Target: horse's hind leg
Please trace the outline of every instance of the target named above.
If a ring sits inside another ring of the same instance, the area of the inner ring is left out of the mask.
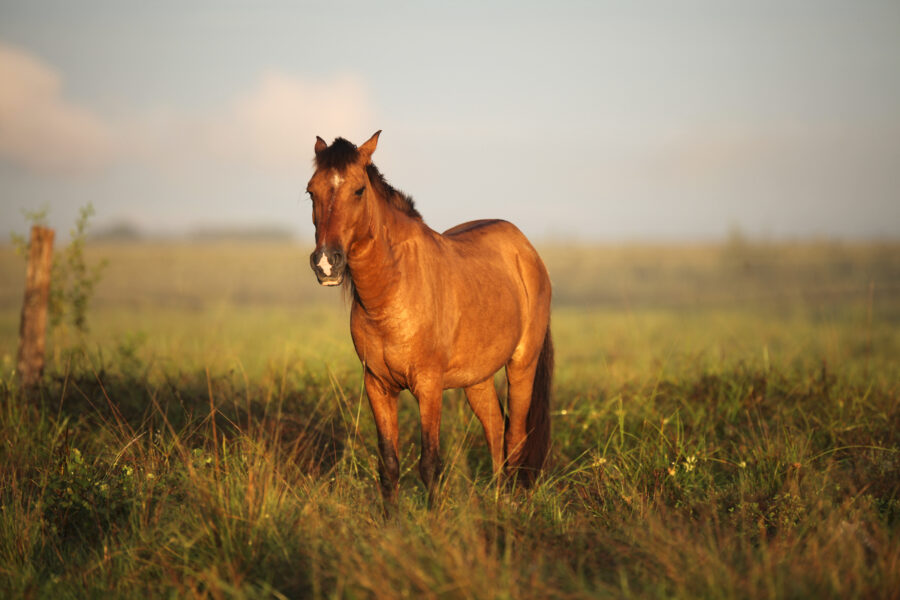
[[[528,487],[535,482],[546,461],[550,444],[550,400],[553,369],[553,350],[552,337],[548,325],[537,343],[529,343],[525,352],[516,352],[507,364],[507,376],[509,383],[509,398],[508,402],[509,426],[506,436],[506,448],[507,464],[511,472],[518,474],[518,482]]]
[[[492,378],[478,384],[465,388],[466,397],[473,411],[483,426],[488,447],[491,455],[493,472],[495,476],[499,474],[503,464],[503,443],[504,421]]]
[[[527,437],[526,423],[532,395],[533,384],[537,367],[537,356],[530,363],[522,364],[511,360],[506,369],[509,389],[508,394],[508,408],[509,424],[505,438],[505,449],[507,461],[507,469],[514,475],[523,462],[525,446]]]

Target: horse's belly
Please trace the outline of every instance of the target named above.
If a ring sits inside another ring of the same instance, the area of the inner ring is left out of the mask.
[[[479,359],[484,358],[488,358],[488,360],[480,360],[476,362],[470,361],[466,364],[459,364],[447,370],[444,376],[444,389],[455,388],[464,388],[484,381],[490,378],[505,365],[511,353],[511,351],[504,359],[500,359],[498,355],[491,357],[487,357],[479,356]]]
[[[418,375],[439,373],[445,389],[467,387],[490,378],[507,363],[515,349],[518,339],[518,333],[515,327],[507,328],[498,327],[496,332],[492,328],[482,329],[479,336],[463,336],[448,348],[438,352],[419,347],[418,339],[388,339],[363,328],[357,328],[353,337],[359,357],[367,369],[391,387],[401,389],[414,387],[414,380]]]
[[[453,341],[445,376],[445,387],[466,387],[483,381],[491,377],[510,360],[522,336],[522,326],[518,311],[512,309],[517,305],[513,299],[505,306],[508,310],[495,310],[488,319],[481,318],[477,326],[468,326],[460,327]]]

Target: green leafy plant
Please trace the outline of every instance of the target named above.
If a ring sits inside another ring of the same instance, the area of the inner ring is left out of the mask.
[[[105,261],[89,266],[85,257],[85,245],[89,220],[95,213],[93,206],[89,204],[80,209],[75,226],[70,232],[71,238],[67,247],[54,260],[49,308],[51,325],[55,327],[65,323],[71,326],[81,335],[88,331],[87,312],[90,301],[93,296],[95,287],[101,278],[102,272],[106,265]]]

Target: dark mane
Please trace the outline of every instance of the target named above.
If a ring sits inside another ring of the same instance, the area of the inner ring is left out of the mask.
[[[332,144],[320,152],[315,155],[315,163],[317,168],[322,169],[333,169],[341,171],[357,161],[359,157],[359,153],[356,145],[343,138],[339,137],[334,140]]]
[[[367,174],[371,183],[376,192],[383,198],[393,207],[398,210],[413,218],[421,220],[421,215],[415,207],[412,198],[392,187],[386,180],[374,164],[369,163],[366,168]]]

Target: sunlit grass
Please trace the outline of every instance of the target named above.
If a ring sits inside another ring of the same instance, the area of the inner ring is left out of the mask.
[[[636,597],[729,598],[788,597],[890,597],[900,585],[900,364],[897,299],[877,294],[897,282],[882,263],[872,296],[865,282],[851,295],[723,296],[735,274],[708,253],[675,257],[634,250],[631,265],[659,263],[663,282],[692,265],[721,283],[714,299],[704,291],[665,301],[663,284],[648,282],[638,301],[557,304],[553,317],[557,354],[551,464],[533,491],[511,490],[494,481],[480,427],[459,392],[446,393],[441,443],[447,471],[437,505],[429,510],[417,472],[419,430],[415,402],[406,394],[401,401],[401,502],[398,517],[385,522],[378,493],[375,436],[348,330],[346,305],[333,297],[290,304],[275,296],[283,269],[255,280],[264,292],[253,302],[217,297],[230,283],[216,282],[237,251],[178,268],[194,274],[206,269],[208,294],[185,278],[171,297],[194,294],[195,304],[135,302],[134,291],[105,291],[90,314],[90,335],[84,340],[54,332],[44,384],[31,397],[18,388],[12,375],[18,309],[0,308],[0,589],[11,597],[365,597],[538,598]],[[578,258],[582,275],[617,267],[602,253]],[[143,268],[162,296],[168,267],[150,261]],[[851,252],[838,257],[873,273],[872,266]],[[562,298],[583,293],[557,282]],[[617,272],[632,283],[640,277],[626,269]]]

